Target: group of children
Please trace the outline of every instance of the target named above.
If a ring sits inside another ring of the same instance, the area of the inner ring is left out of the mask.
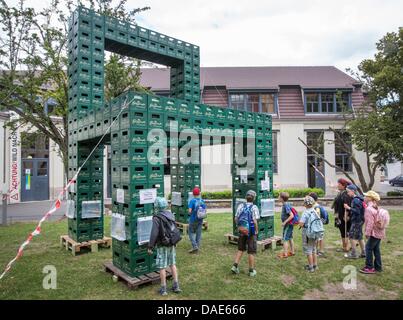
[[[343,218],[346,228],[343,234],[350,239],[351,249],[347,250],[343,240],[343,251],[347,251],[345,257],[351,259],[366,258],[366,265],[359,271],[366,274],[371,274],[382,271],[380,243],[385,236],[385,229],[389,223],[389,215],[387,211],[379,207],[380,195],[373,191],[364,193],[365,199],[359,194],[355,185],[350,184],[346,186],[346,193],[349,198],[344,204],[345,214]],[[329,223],[329,217],[325,208],[318,203],[318,197],[316,193],[311,193],[304,198],[304,211],[300,218],[297,212],[288,201],[289,193],[281,192],[279,198],[282,204],[281,217],[283,232],[283,250],[278,256],[281,260],[294,256],[296,252],[293,237],[294,226],[302,230],[302,249],[307,258],[308,263],[304,268],[309,272],[314,272],[318,270],[318,256],[324,257],[324,225]],[[160,294],[167,295],[166,274],[165,269],[171,267],[173,278],[172,291],[176,293],[182,292],[179,287],[175,248],[181,237],[176,225],[174,216],[168,209],[168,202],[163,198],[157,198],[154,204],[156,214],[153,218],[153,223],[149,245],[149,254],[155,247],[157,251],[156,265],[160,270],[161,285]],[[236,212],[235,221],[239,232],[238,243],[238,248],[231,271],[235,274],[240,274],[239,264],[243,255],[247,250],[249,269],[249,276],[253,277],[257,275],[255,264],[255,257],[257,249],[258,221],[260,216],[258,207],[254,203],[256,196],[256,191],[250,190],[246,194],[246,202],[239,205]],[[206,206],[200,195],[200,188],[194,188],[193,193],[194,198],[187,204],[190,215],[189,224],[189,238],[193,247],[188,253],[196,253],[200,251],[202,225],[206,212]],[[364,224],[367,243],[363,242],[363,230]],[[358,244],[361,249],[361,254],[357,255],[356,248]],[[340,227],[337,221],[335,226]]]

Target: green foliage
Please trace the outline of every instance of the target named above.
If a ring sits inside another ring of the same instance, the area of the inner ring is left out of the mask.
[[[399,196],[403,196],[403,191],[397,190],[393,190],[395,191],[391,191],[387,192],[387,196],[393,197],[397,196],[401,197]]]
[[[303,198],[309,194],[309,193],[314,192],[320,197],[323,197],[325,194],[324,190],[319,188],[296,188],[294,189],[284,189],[274,190],[274,198],[278,198],[280,193],[283,192],[287,192],[290,196],[290,198]]]
[[[207,192],[202,192],[202,198],[205,199],[212,199],[210,200],[217,199],[231,199],[232,197],[232,191],[230,190],[225,190],[225,191]]]

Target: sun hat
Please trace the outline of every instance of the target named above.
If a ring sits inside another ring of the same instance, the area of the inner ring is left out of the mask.
[[[364,193],[364,196],[368,197],[376,201],[380,201],[380,195],[374,191],[372,190],[371,190],[366,193]]]
[[[358,189],[356,185],[352,184],[351,184],[349,185],[348,185],[346,189],[349,190],[353,191],[357,191]]]
[[[154,208],[159,211],[163,210],[167,208],[168,208],[168,203],[166,199],[162,197],[157,197],[154,203]]]
[[[254,198],[255,200],[256,196],[256,192],[252,190],[248,190],[250,191],[247,191],[246,196],[250,196]]]
[[[310,206],[314,205],[315,201],[311,196],[306,196],[304,199],[304,205]]]

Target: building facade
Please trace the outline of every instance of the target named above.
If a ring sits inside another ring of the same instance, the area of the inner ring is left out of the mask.
[[[316,154],[309,151],[299,139],[313,147],[331,163],[343,167],[352,177],[357,178],[351,161],[339,142],[341,138],[348,143],[348,138],[342,131],[345,124],[343,116],[343,106],[354,111],[362,106],[365,96],[358,81],[333,66],[322,67],[213,67],[201,68],[201,81],[202,103],[241,110],[269,113],[273,118],[273,131],[274,183],[277,188],[289,188],[316,187],[324,189],[329,196],[336,193],[336,180],[344,174],[321,160]],[[229,164],[219,164],[220,152],[216,149],[211,149],[203,157],[208,158],[218,158],[215,165],[203,165],[202,174],[202,188],[210,190],[231,189],[231,183]],[[169,69],[142,69],[141,84],[159,95],[169,95]],[[364,154],[357,151],[351,146],[359,162],[365,167],[366,159]],[[337,136],[329,128],[340,130]],[[378,188],[380,179],[378,174],[375,190]],[[224,148],[224,152],[230,152]]]

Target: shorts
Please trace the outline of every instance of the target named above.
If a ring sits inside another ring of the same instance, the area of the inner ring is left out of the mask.
[[[317,244],[318,240],[312,239],[310,239],[303,234],[302,237],[302,245],[304,254],[309,255],[318,253],[317,252]]]
[[[282,240],[284,241],[288,241],[293,239],[293,225],[288,224],[283,227],[283,235]]]
[[[341,222],[341,224],[337,226],[339,228],[340,232],[341,238],[346,238],[348,237],[348,233],[347,235],[346,232],[347,229],[347,234],[350,229],[351,227],[351,223],[350,219],[347,223],[347,228],[346,228],[344,220],[340,220]]]
[[[157,250],[156,265],[158,269],[164,269],[168,267],[169,266],[176,265],[176,251],[175,246],[166,247],[164,246],[160,246],[162,247],[157,247],[156,252]]]
[[[363,238],[363,228],[364,222],[355,222],[351,224],[351,227],[348,234],[349,238],[353,240],[362,240]]]
[[[247,250],[247,253],[250,254],[256,254],[257,250],[257,245],[256,236],[254,235],[247,237],[249,236],[244,235],[240,235],[238,239],[238,250],[243,252]]]

